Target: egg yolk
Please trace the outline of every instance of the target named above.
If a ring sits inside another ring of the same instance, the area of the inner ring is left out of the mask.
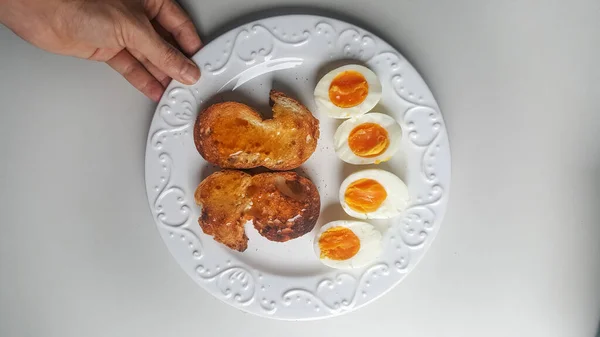
[[[320,258],[328,258],[332,260],[346,260],[356,255],[360,248],[360,241],[356,234],[351,230],[345,227],[332,227],[324,232],[319,238]]]
[[[329,88],[329,97],[331,102],[335,105],[342,108],[347,108],[356,106],[362,103],[366,98],[369,91],[369,87],[366,79],[359,71],[349,70],[340,73],[333,79]]]
[[[384,128],[377,124],[373,123],[364,123],[355,127],[350,133],[348,137],[348,144],[353,153],[360,157],[368,158],[377,156],[383,153],[388,147],[390,142],[389,141],[388,132]]]
[[[361,213],[370,213],[376,211],[381,205],[387,197],[387,193],[384,187],[374,179],[360,179],[350,184],[347,188],[344,196],[346,204],[352,209]]]

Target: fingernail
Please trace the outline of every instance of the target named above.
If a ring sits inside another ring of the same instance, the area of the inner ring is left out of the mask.
[[[200,76],[200,71],[196,65],[190,61],[185,64],[180,73],[183,80],[185,84],[190,84],[190,85],[195,83],[199,80]]]
[[[163,94],[164,90],[164,88],[159,85],[156,85],[151,88],[148,95],[150,99],[151,99],[155,102],[159,102]]]

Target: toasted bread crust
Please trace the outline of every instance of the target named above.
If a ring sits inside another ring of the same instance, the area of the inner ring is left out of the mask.
[[[273,113],[273,119],[264,120],[255,110],[244,104],[236,102],[228,102],[213,104],[199,114],[194,127],[194,139],[197,150],[205,160],[224,168],[233,168],[244,169],[262,166],[274,170],[288,170],[298,167],[310,157],[316,148],[319,136],[319,122],[304,105],[280,92],[271,89],[270,96]]]
[[[283,242],[299,237],[309,232],[314,228],[320,212],[320,197],[317,189],[310,180],[293,172],[279,172],[277,173],[265,173],[254,176],[248,190],[248,195],[252,201],[251,216],[254,226],[262,236],[272,241]]]
[[[319,216],[320,208],[320,197],[317,189],[311,181],[293,172],[283,172],[263,173],[252,176],[243,172],[234,170],[225,170],[212,174],[200,183],[195,193],[196,203],[201,206],[201,215],[198,220],[200,226],[205,233],[213,236],[215,240],[235,250],[244,251],[247,247],[248,238],[244,231],[244,224],[248,221],[253,221],[254,226],[262,236],[272,241],[282,242],[299,237],[311,231],[314,227]]]
[[[214,173],[200,183],[195,192],[195,200],[197,204],[201,206],[201,214],[198,221],[205,234],[213,236],[215,240],[222,243],[232,249],[240,251],[244,251],[247,247],[247,243],[248,239],[244,230],[244,225],[246,221],[243,216],[248,203],[246,196],[246,189],[253,178],[249,175],[241,171],[229,170]]]

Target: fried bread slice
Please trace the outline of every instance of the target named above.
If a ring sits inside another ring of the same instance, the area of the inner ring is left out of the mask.
[[[288,170],[296,168],[308,159],[315,151],[320,133],[319,128],[319,122],[305,106],[281,92],[271,89],[270,98],[274,118],[263,120],[262,116],[246,104],[235,102],[228,102],[213,104],[200,113],[196,121],[194,129],[194,141],[197,149],[204,159],[220,167],[227,168],[248,169],[262,166],[274,170]]]
[[[247,247],[247,243],[248,239],[244,230],[244,225],[247,220],[243,217],[249,203],[246,193],[246,189],[251,182],[252,176],[241,171],[231,170],[225,171],[215,172],[201,182],[195,192],[195,200],[197,204],[201,206],[201,214],[198,221],[205,234],[213,236],[215,240],[222,243],[232,249],[240,251],[244,251]]]
[[[200,183],[195,193],[196,203],[201,206],[201,215],[198,220],[203,231],[207,234],[213,236],[215,240],[235,250],[244,251],[247,247],[248,238],[244,230],[244,224],[248,221],[252,221],[254,226],[262,236],[272,241],[283,242],[299,237],[311,231],[314,227],[319,216],[320,208],[320,199],[318,191],[314,184],[308,179],[293,172],[279,172],[263,173],[252,176],[243,172],[235,170],[225,170],[212,174]]]
[[[254,226],[262,236],[272,241],[283,242],[299,237],[311,231],[314,227],[320,212],[320,197],[317,189],[310,180],[293,172],[276,172],[272,173],[264,173],[254,176],[248,188],[247,193],[252,205],[246,215],[253,220]]]

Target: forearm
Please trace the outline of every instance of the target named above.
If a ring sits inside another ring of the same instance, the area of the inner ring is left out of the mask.
[[[46,29],[50,21],[55,19],[54,15],[61,6],[61,0],[0,0],[0,23],[12,30],[18,35],[36,46],[44,48],[40,44],[41,40],[47,35]]]

